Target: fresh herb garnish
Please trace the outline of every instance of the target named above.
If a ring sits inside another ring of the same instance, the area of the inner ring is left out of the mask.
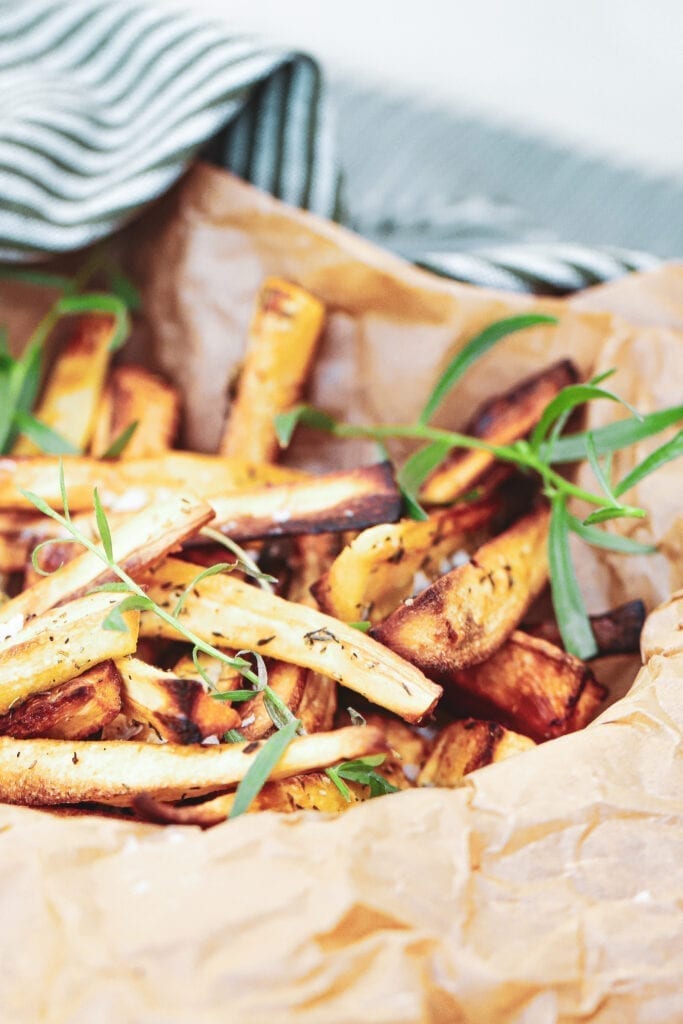
[[[507,319],[491,325],[472,341],[452,360],[437,383],[416,423],[361,426],[337,422],[330,415],[303,404],[275,418],[276,432],[283,448],[288,445],[299,422],[339,437],[370,439],[381,444],[395,437],[425,442],[398,472],[398,482],[403,494],[406,513],[413,518],[425,518],[418,499],[420,487],[449,451],[460,448],[487,451],[494,458],[538,475],[552,510],[549,549],[552,602],[566,649],[581,658],[591,658],[597,648],[568,549],[570,531],[590,544],[625,553],[649,554],[654,548],[595,528],[597,524],[618,518],[644,518],[645,510],[622,502],[621,497],[650,473],[683,454],[683,430],[656,450],[618,483],[611,480],[611,454],[683,421],[683,404],[643,416],[615,394],[600,386],[612,371],[581,385],[568,385],[548,405],[530,438],[505,445],[493,445],[479,438],[432,427],[427,423],[453,385],[481,354],[510,332],[540,323],[557,322],[549,316]],[[560,436],[573,410],[597,399],[623,404],[632,415],[615,424],[567,436]],[[555,469],[555,465],[586,460],[591,466],[601,493],[595,493],[568,480]],[[568,505],[572,497],[586,502],[593,509],[582,522],[570,513]]]
[[[343,780],[357,783],[369,787],[371,798],[391,793],[397,792],[399,788],[390,783],[384,776],[373,770],[384,762],[386,755],[380,754],[343,762],[326,770],[327,775],[337,788],[347,802],[351,802],[352,798],[351,792]]]
[[[139,421],[135,420],[123,429],[119,435],[114,439],[102,455],[101,459],[114,459],[119,457],[123,452],[129,443],[138,428]]]
[[[71,541],[77,542],[99,559],[119,580],[92,589],[122,592],[129,592],[130,596],[108,614],[103,623],[103,628],[124,631],[128,629],[121,613],[133,609],[151,612],[178,631],[193,647],[193,660],[199,674],[212,692],[216,688],[197,657],[201,652],[238,671],[252,685],[254,689],[212,694],[217,698],[238,702],[252,699],[261,691],[267,711],[277,730],[263,746],[238,789],[233,816],[246,810],[259,790],[255,788],[258,781],[261,787],[286,748],[302,726],[275,691],[269,686],[265,662],[257,652],[239,652],[234,658],[201,639],[183,623],[180,615],[186,596],[198,582],[217,571],[225,571],[225,565],[202,570],[183,592],[173,612],[168,611],[149,598],[145,592],[115,560],[111,529],[97,492],[93,496],[94,508],[101,545],[97,544],[79,529],[71,519],[63,465],[60,461],[59,482],[64,513],[55,512],[38,494],[28,491],[21,492],[37,509],[61,525]],[[253,670],[251,662],[240,655],[246,653],[255,660],[257,671]],[[55,539],[44,543],[61,543],[64,539]]]

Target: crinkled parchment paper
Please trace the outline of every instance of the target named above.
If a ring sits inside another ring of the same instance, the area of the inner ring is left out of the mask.
[[[0,1021],[14,1022],[235,1024],[401,1024],[409,1022],[683,1022],[683,651],[681,598],[651,615],[644,640],[644,666],[629,693],[585,730],[471,775],[460,790],[411,791],[357,806],[342,817],[251,815],[205,833],[189,828],[159,828],[95,818],[64,818],[20,808],[0,807]],[[617,365],[614,387],[644,410],[681,401],[683,330],[683,268],[671,268],[559,302],[485,292],[432,278],[329,224],[289,209],[216,170],[198,166],[173,194],[122,240],[148,301],[148,332],[157,360],[187,392],[187,436],[210,451],[220,432],[226,386],[239,359],[254,293],[265,274],[280,273],[312,289],[332,310],[312,399],[349,418],[407,420],[414,415],[433,380],[457,346],[492,319],[527,308],[557,311],[561,325],[512,337],[481,361],[440,416],[440,422],[461,425],[480,399],[560,356],[571,355],[585,374]],[[633,496],[652,513],[635,535],[663,540],[662,553],[650,559],[582,558],[582,577],[595,609],[638,595],[652,608],[683,583],[682,467],[668,467]],[[341,464],[369,455],[310,436],[298,445],[297,458],[313,465]],[[595,425],[616,414],[596,404]]]

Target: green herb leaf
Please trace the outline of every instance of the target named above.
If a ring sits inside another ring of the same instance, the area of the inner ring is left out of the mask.
[[[329,415],[309,405],[300,404],[286,412],[278,414],[274,420],[276,434],[281,447],[286,448],[290,443],[297,426],[302,424],[326,431],[333,432],[337,422]]]
[[[142,299],[139,291],[131,279],[126,275],[117,267],[111,267],[109,275],[109,285],[111,290],[126,306],[130,312],[136,312],[140,310],[142,306]]]
[[[349,625],[363,633],[367,633],[371,627],[371,622],[368,620],[362,620],[354,622],[350,622]]]
[[[104,620],[101,627],[106,630],[122,632],[128,632],[128,626],[123,617],[124,612],[135,610],[145,610],[154,609],[154,603],[148,598],[135,594],[131,594],[130,597],[126,598],[119,604],[113,607]]]
[[[593,384],[574,384],[564,388],[549,402],[544,411],[530,438],[530,446],[533,451],[539,452],[548,432],[555,421],[560,417],[564,417],[578,407],[596,399],[605,399],[621,405],[628,409],[637,420],[642,422],[643,418],[630,404],[613,392]],[[551,442],[551,449],[555,450],[554,438]],[[584,452],[581,457],[586,457]]]
[[[139,421],[136,420],[129,424],[112,442],[100,458],[105,459],[114,459],[119,457],[125,449],[135,433],[139,425]]]
[[[411,494],[418,493],[422,485],[436,467],[440,465],[453,447],[450,443],[443,441],[437,441],[423,447],[410,456],[398,473],[397,478],[399,485]]]
[[[61,496],[64,520],[66,524],[71,524],[71,519],[68,496],[65,479],[63,459],[59,459],[58,473],[60,496]]]
[[[80,450],[69,441],[27,412],[17,409],[14,415],[14,425],[17,431],[30,439],[43,453],[57,455],[76,455],[81,454]]]
[[[619,506],[617,500],[612,490],[611,482],[608,479],[604,469],[600,462],[596,451],[594,439],[592,433],[588,431],[587,438],[587,454],[590,465],[597,480],[610,502],[615,507]],[[611,459],[611,452],[606,458]]]
[[[248,701],[254,699],[258,691],[254,690],[245,690],[216,691],[211,694],[212,698],[220,702],[232,702],[239,703]]]
[[[120,593],[130,592],[130,588],[127,583],[114,581],[95,586],[90,592],[91,593],[105,592]]]
[[[278,580],[271,575],[261,572],[258,566],[242,547],[225,534],[210,527],[204,527],[200,533],[220,544],[236,556],[237,560],[226,572],[239,568],[247,575],[256,580],[261,588],[267,592],[272,592],[271,584],[277,584]]]
[[[20,493],[43,514],[60,523],[64,521],[62,517],[49,506],[40,495],[28,490],[20,489]]]
[[[67,291],[71,286],[71,279],[65,276],[36,270],[4,266],[0,268],[0,279],[12,280],[40,287],[46,287],[61,291]]]
[[[207,578],[216,575],[232,570],[233,566],[226,563],[217,563],[201,571],[186,587],[180,595],[174,608],[171,614],[173,618],[178,618],[189,596],[198,583]]]
[[[451,361],[435,386],[418,420],[420,424],[426,425],[453,386],[458,381],[474,362],[501,340],[510,334],[542,324],[557,324],[557,318],[539,314],[525,314],[507,318],[493,323],[465,345]]]
[[[597,454],[601,455],[620,450],[659,433],[668,427],[683,422],[683,404],[645,415],[640,419],[632,417],[591,430]],[[550,460],[554,465],[579,461],[586,457],[586,445],[587,431],[559,438],[553,447]],[[548,457],[547,446],[543,445],[539,452],[539,457],[545,461]]]
[[[225,743],[229,743],[246,742],[245,738],[239,731],[235,729],[231,729],[224,733],[223,739]]]
[[[587,543],[593,546],[626,554],[647,555],[656,553],[657,549],[656,545],[642,543],[621,535],[607,532],[585,524],[575,516],[568,514],[568,521],[569,529]]]
[[[552,602],[565,649],[583,660],[587,660],[597,655],[597,646],[572,563],[569,545],[569,515],[564,496],[558,496],[553,500],[549,534],[549,559]]]
[[[621,480],[615,488],[615,494],[619,496],[625,493],[641,481],[647,476],[669,462],[683,455],[683,429],[671,439],[655,450]]]
[[[231,820],[246,812],[258,795],[294,738],[299,724],[299,720],[295,719],[271,735],[265,742],[237,788],[235,800],[229,816]]]
[[[31,560],[33,568],[40,576],[50,576],[61,569],[63,563],[53,570],[44,570],[40,565],[38,560],[41,551],[49,546],[57,544],[72,543],[80,543],[73,538],[51,538],[40,543],[34,548],[31,554]]]
[[[417,521],[424,521],[428,519],[428,515],[421,506],[416,496],[408,491],[399,484],[399,490],[401,494],[403,505],[403,512],[404,518],[408,518]]]
[[[347,761],[326,770],[326,774],[334,783],[347,801],[351,801],[351,793],[342,780],[350,781],[369,786],[371,798],[398,791],[396,787],[380,774],[373,770],[384,762],[386,756],[380,754]]]
[[[97,488],[95,488],[93,494],[94,507],[97,526],[100,538],[106,557],[108,564],[114,563],[113,545],[110,527],[105,513],[100,500]]]
[[[587,516],[583,521],[585,525],[597,524],[620,518],[645,518],[647,513],[644,509],[632,506],[618,505],[609,505],[598,508]]]

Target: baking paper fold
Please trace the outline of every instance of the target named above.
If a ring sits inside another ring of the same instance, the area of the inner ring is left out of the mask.
[[[651,512],[646,524],[629,525],[637,539],[662,541],[661,553],[648,559],[581,553],[580,574],[594,611],[639,595],[653,609],[644,634],[644,665],[628,693],[585,730],[469,775],[461,789],[411,791],[361,804],[335,820],[312,814],[247,816],[211,830],[149,826],[96,817],[66,817],[22,808],[0,807],[0,1022],[81,1022],[375,1024],[450,1022],[553,1024],[558,1021],[683,1022],[683,598],[667,600],[683,583],[683,467],[671,464],[630,496]],[[560,301],[498,294],[437,279],[310,215],[294,211],[220,171],[200,165],[152,212],[119,239],[127,264],[143,288],[148,320],[137,333],[136,349],[171,375],[187,396],[187,443],[215,450],[224,414],[226,389],[240,359],[254,294],[267,273],[289,277],[314,291],[330,308],[330,318],[311,390],[311,400],[346,418],[407,422],[414,417],[437,376],[457,347],[493,319],[530,309],[557,313],[560,325],[513,335],[477,364],[438,416],[439,423],[461,426],[479,401],[561,356],[571,356],[586,375],[617,365],[612,387],[645,411],[681,401],[683,356],[683,267],[670,267]],[[373,451],[308,434],[296,444],[296,461],[317,468],[372,459]],[[30,296],[1,288],[2,316],[17,333],[38,312]],[[591,424],[615,417],[611,403],[595,403]]]

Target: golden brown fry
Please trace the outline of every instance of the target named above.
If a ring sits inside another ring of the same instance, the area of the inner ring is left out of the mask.
[[[22,703],[14,705],[8,712],[0,717],[0,734],[20,738],[37,737],[59,739],[82,739],[92,736],[112,721],[119,714],[121,706],[120,677],[112,661],[106,661],[75,678],[61,684],[46,692],[37,693]]]
[[[127,627],[125,631],[103,629],[102,623],[109,613],[125,599],[126,594],[94,593],[26,621],[24,615],[18,614],[0,626],[0,714],[7,712],[17,702],[24,700],[33,694],[48,690],[109,659],[116,659],[132,653],[137,643],[139,616],[138,611],[123,611],[122,617]]]
[[[221,454],[262,462],[272,462],[278,455],[279,447],[273,424],[276,415],[291,408],[301,396],[313,359],[324,321],[324,306],[300,286],[279,278],[269,278],[264,283],[258,295],[250,329],[245,360],[239,381],[237,395],[231,409],[220,447]]]
[[[530,738],[511,731],[496,722],[470,719],[453,722],[444,728],[439,735],[433,749],[418,778],[418,786],[456,787],[465,775],[475,770],[533,748],[536,744]]]
[[[0,741],[0,802],[34,805],[72,804],[85,801],[130,803],[138,796],[149,794],[162,800],[175,800],[226,790],[242,780],[266,741],[205,746],[143,743],[132,741],[64,741],[2,737]],[[270,776],[274,779],[285,778],[342,761],[384,752],[384,740],[381,733],[369,727],[351,727],[345,729],[296,738],[286,750]]]
[[[182,678],[129,656],[116,662],[121,677],[123,712],[134,721],[141,722],[155,730],[159,737],[169,742],[181,744],[201,743],[208,735],[222,737],[226,731],[239,727],[240,716],[228,702],[216,700],[207,693],[199,679]]]
[[[200,499],[178,495],[160,505],[147,509],[112,532],[112,543],[114,555],[119,565],[131,575],[136,576],[146,567],[158,561],[167,553],[206,524],[213,516],[211,507]],[[43,577],[0,609],[0,624],[18,615],[25,616],[36,615],[87,592],[95,586],[116,580],[115,574],[104,566],[100,558],[86,550],[53,575]]]
[[[307,672],[299,666],[271,660],[268,664],[268,685],[298,718],[298,709],[303,695]],[[240,716],[241,720],[236,727],[247,740],[262,739],[273,731],[274,725],[265,704],[263,694],[259,694],[254,698],[241,706]]]
[[[562,360],[523,381],[508,392],[482,405],[463,432],[495,444],[508,444],[525,436],[537,423],[547,405],[562,388],[579,380],[577,370],[569,360]],[[455,500],[469,489],[493,462],[493,456],[484,451],[466,450],[454,450],[425,482],[421,492],[421,500],[427,504],[446,504]]]
[[[216,514],[215,527],[239,542],[260,538],[323,533],[360,529],[379,522],[392,522],[400,515],[401,499],[389,462],[352,470],[326,474],[302,482],[262,487],[233,495],[213,497],[211,503]]]
[[[646,616],[645,606],[641,600],[633,600],[604,613],[590,616],[591,626],[596,640],[598,657],[621,654],[634,654],[639,652],[640,636]],[[554,620],[547,620],[531,627],[525,627],[525,632],[561,647],[562,640],[558,626]]]
[[[135,431],[120,457],[127,459],[154,456],[171,448],[177,431],[180,399],[177,390],[154,374],[137,365],[123,365],[115,368],[110,375],[96,416],[90,450],[94,457],[101,458],[119,436],[133,423],[138,423]]]
[[[374,637],[429,674],[446,675],[458,669],[484,661],[499,647],[516,626],[548,579],[547,542],[549,510],[540,505],[533,512],[517,521],[508,529],[478,549],[469,563],[462,565],[443,576],[414,599],[410,599],[370,632]]]
[[[61,351],[53,365],[41,399],[35,411],[35,417],[81,451],[86,447],[90,439],[97,407],[100,400],[110,356],[110,345],[116,325],[110,316],[93,315],[81,318],[72,337]],[[13,449],[14,454],[23,456],[40,454],[40,450],[27,437],[20,437]]]
[[[324,772],[312,772],[279,781],[267,783],[250,806],[249,813],[267,810],[283,813],[293,813],[303,810],[313,810],[330,814],[342,813],[354,804],[369,798],[368,788],[352,783],[346,783],[351,798],[347,800]],[[147,795],[134,799],[133,808],[141,819],[161,824],[176,824],[195,825],[205,829],[225,821],[229,815],[235,799],[235,793],[227,793],[199,803],[176,805],[159,801]]]
[[[322,610],[346,622],[365,620],[377,623],[394,611],[403,599],[411,594],[416,575],[433,556],[434,549],[438,547],[444,559],[466,545],[468,534],[485,526],[499,509],[499,503],[492,497],[479,502],[462,504],[434,513],[426,521],[402,520],[396,524],[376,526],[364,531],[344,549],[326,573],[314,584],[313,591]]]
[[[103,506],[110,512],[137,512],[148,506],[167,499],[174,493],[192,493],[208,498],[268,484],[279,484],[302,480],[307,476],[301,472],[274,466],[258,465],[241,460],[177,451],[173,451],[152,458],[102,461],[87,457],[65,457],[63,461],[68,501],[72,512],[92,510],[93,488],[98,487]],[[27,510],[35,513],[34,505],[20,492],[26,490],[34,492],[55,509],[62,510],[62,499],[59,484],[59,460],[53,457],[37,457],[28,458],[0,457],[0,510]]]
[[[462,711],[493,717],[538,742],[579,729],[595,714],[606,694],[605,689],[596,682],[589,668],[581,661],[544,640],[517,631],[485,662],[454,672],[448,679],[448,693]]]
[[[313,609],[286,600],[222,574],[199,581],[188,596],[181,615],[182,623],[204,639],[222,648],[255,650],[262,654],[323,673],[409,720],[419,720],[431,711],[441,695],[441,688],[429,680],[417,669],[359,631]],[[179,595],[196,576],[195,567],[170,557],[156,569],[142,574],[150,597],[158,603],[172,608]],[[142,636],[177,638],[177,632],[153,614],[144,612]]]

